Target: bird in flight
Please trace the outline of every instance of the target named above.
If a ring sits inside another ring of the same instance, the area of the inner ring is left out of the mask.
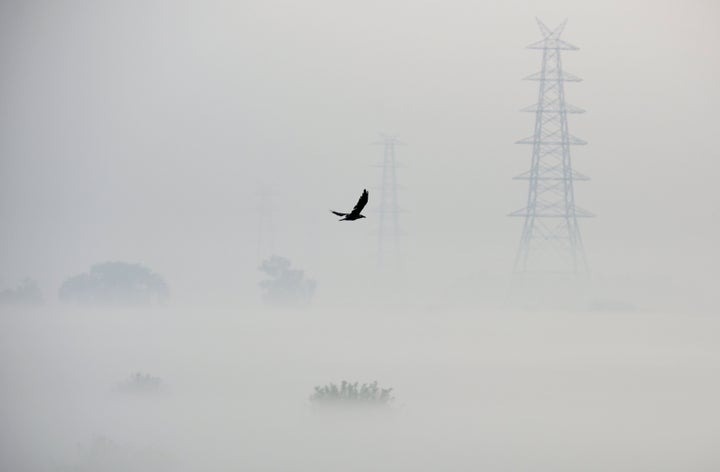
[[[369,196],[368,191],[365,189],[357,203],[353,209],[350,213],[343,213],[330,210],[332,213],[338,216],[344,217],[338,221],[353,221],[361,218],[365,218],[365,216],[360,214],[361,212],[368,202]]]

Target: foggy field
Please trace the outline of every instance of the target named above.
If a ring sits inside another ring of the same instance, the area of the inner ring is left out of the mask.
[[[720,154],[716,137],[720,128],[720,2],[716,0],[395,0],[342,2],[335,0],[0,0],[0,472],[720,472]]]
[[[720,321],[708,315],[652,313],[446,312],[422,310],[391,313],[355,312],[236,312],[229,310],[112,310],[49,308],[10,311],[0,317],[0,369],[2,386],[0,456],[4,471],[120,470],[285,470],[289,471],[382,470],[464,470],[641,471],[718,470],[720,459],[715,447],[719,434],[720,352],[716,339]],[[314,386],[344,380],[373,381],[394,388],[395,401],[389,410],[318,411],[307,400]],[[135,371],[161,377],[163,386],[157,391],[132,393],[117,389]]]

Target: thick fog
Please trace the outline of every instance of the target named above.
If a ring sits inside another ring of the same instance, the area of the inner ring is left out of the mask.
[[[710,0],[504,1],[180,1],[3,0],[0,9],[0,469],[16,471],[380,470],[717,471],[720,305],[720,195],[715,181],[720,169],[715,133],[720,127],[720,4]],[[542,52],[524,47],[542,39],[535,17],[552,28],[569,19],[561,37],[581,49],[562,53],[563,68],[585,80],[565,85],[565,100],[588,111],[568,116],[569,132],[589,142],[572,148],[572,165],[592,180],[575,183],[575,202],[598,216],[579,222],[590,270],[587,278],[535,280],[531,303],[518,292],[512,274],[523,222],[507,214],[527,204],[528,182],[512,178],[530,168],[531,147],[513,143],[533,134],[535,114],[519,111],[538,100],[538,82],[521,80],[541,68]],[[400,238],[379,237],[383,136],[396,136]],[[342,380],[392,389],[390,401],[311,400],[315,387],[341,385]],[[364,188],[371,192],[364,219],[341,223],[329,210],[350,211]]]

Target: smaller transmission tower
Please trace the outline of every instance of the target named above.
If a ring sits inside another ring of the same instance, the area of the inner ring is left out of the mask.
[[[401,232],[399,224],[399,215],[401,211],[398,204],[397,164],[395,149],[397,145],[404,145],[394,136],[381,134],[382,140],[373,144],[383,146],[383,164],[376,166],[382,168],[382,177],[381,184],[378,188],[380,194],[378,211],[379,215],[378,240],[378,250],[377,254],[379,267],[384,267],[390,256],[397,265],[400,257],[398,243]]]
[[[257,254],[260,260],[262,260],[274,254],[275,246],[275,230],[273,218],[272,192],[268,187],[263,186],[258,189],[256,194],[257,198],[258,225],[257,236]]]
[[[577,82],[581,79],[562,70],[561,51],[579,49],[560,39],[565,22],[552,31],[537,19],[543,39],[527,47],[542,51],[542,63],[541,70],[525,79],[539,82],[538,103],[523,110],[535,114],[534,135],[517,142],[532,145],[531,169],[515,178],[528,181],[529,187],[526,207],[514,212],[508,216],[525,218],[522,235],[513,270],[515,275],[532,272],[551,273],[587,274],[587,266],[577,218],[594,216],[575,205],[574,182],[589,179],[573,170],[570,155],[571,145],[583,145],[587,143],[571,135],[568,130],[567,115],[585,111],[566,103],[564,88],[565,82]]]

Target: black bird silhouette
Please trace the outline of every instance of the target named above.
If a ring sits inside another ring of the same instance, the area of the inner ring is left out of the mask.
[[[353,221],[361,218],[365,218],[365,216],[360,214],[361,212],[368,202],[369,196],[368,191],[365,189],[357,203],[353,209],[350,213],[343,213],[330,210],[332,213],[338,216],[344,217],[338,221]]]

